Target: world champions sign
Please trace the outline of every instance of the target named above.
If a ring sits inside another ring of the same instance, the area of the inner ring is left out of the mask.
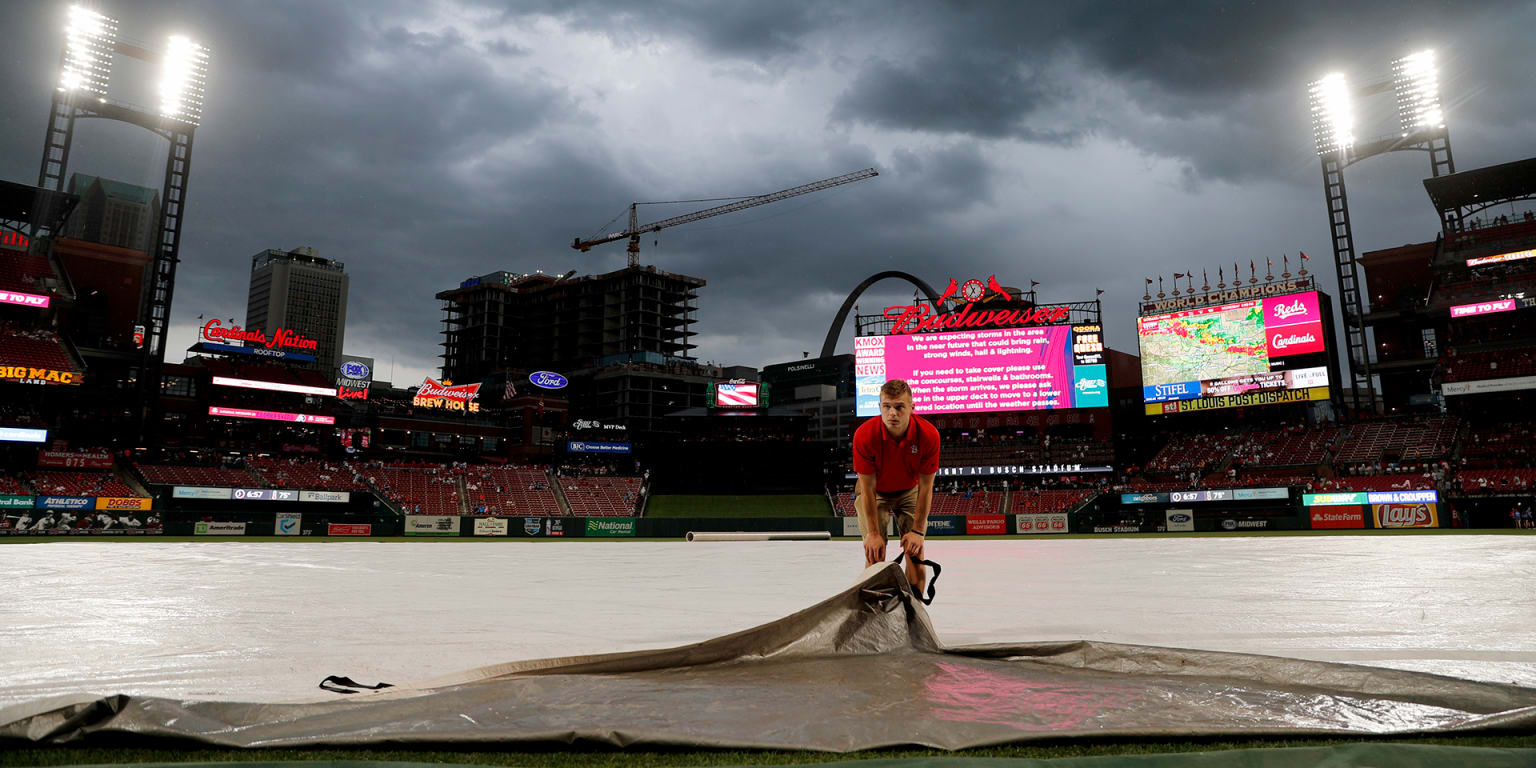
[[[1278,281],[1268,282],[1197,295],[1144,301],[1139,304],[1140,314],[1144,315],[1223,304],[1246,300],[1267,298],[1292,293],[1315,290],[1314,276],[1308,275]]]

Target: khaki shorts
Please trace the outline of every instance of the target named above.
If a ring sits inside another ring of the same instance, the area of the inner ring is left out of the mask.
[[[918,485],[908,490],[888,493],[876,491],[876,512],[880,534],[884,537],[890,529],[890,521],[895,520],[897,538],[911,531],[914,527],[918,493]],[[868,532],[864,530],[866,523],[861,514],[859,518],[861,534]],[[857,511],[858,488],[855,488],[853,499]]]

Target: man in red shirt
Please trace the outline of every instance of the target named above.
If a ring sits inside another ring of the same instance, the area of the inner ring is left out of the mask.
[[[857,429],[853,438],[853,467],[858,477],[853,502],[860,521],[867,567],[885,560],[889,519],[895,518],[903,552],[907,555],[905,567],[908,580],[920,594],[926,583],[926,572],[916,561],[924,558],[925,533],[932,502],[934,482],[940,460],[940,439],[937,429],[924,419],[913,414],[913,398],[908,383],[896,378],[885,383],[880,392],[880,416],[868,420]]]

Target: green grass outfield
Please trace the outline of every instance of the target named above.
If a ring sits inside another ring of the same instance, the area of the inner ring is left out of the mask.
[[[652,496],[646,506],[646,516],[656,518],[752,518],[775,517],[828,517],[833,515],[825,496],[814,495],[672,495]]]
[[[1420,744],[1460,747],[1509,748],[1536,748],[1536,734],[1507,734],[1428,737],[1384,737],[1373,739],[1280,739],[1177,741],[1144,740],[1058,741],[1029,745],[982,748],[951,752],[929,749],[895,749],[842,754],[804,751],[609,749],[584,749],[560,746],[522,751],[451,751],[370,749],[242,750],[187,748],[174,749],[57,747],[0,749],[0,768],[27,766],[58,766],[151,763],[200,763],[318,761],[400,762],[500,766],[546,766],[550,768],[660,768],[664,766],[745,766],[798,765],[874,759],[889,760],[932,758],[1032,758],[1036,759],[1226,751],[1230,750],[1333,746],[1366,743]]]
[[[215,542],[272,542],[295,543],[380,542],[477,542],[494,543],[521,542],[530,543],[601,542],[615,543],[640,541],[685,543],[683,538],[639,537],[443,537],[423,536],[419,537],[231,536],[8,536],[0,538],[0,544],[30,544],[52,542]],[[1157,533],[991,535],[981,536],[934,536],[930,543],[971,540],[1105,540],[1125,538],[1223,538],[1337,536],[1536,535],[1536,529],[1365,529],[1359,530],[1232,531]],[[858,537],[833,536],[833,541],[858,541]]]

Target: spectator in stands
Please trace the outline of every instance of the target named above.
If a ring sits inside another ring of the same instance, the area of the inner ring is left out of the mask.
[[[928,421],[913,413],[913,397],[909,386],[904,380],[894,379],[883,384],[880,391],[880,416],[869,419],[856,430],[853,439],[853,467],[858,476],[853,502],[860,521],[867,566],[885,561],[888,521],[894,514],[903,552],[907,555],[906,575],[910,584],[920,593],[926,584],[926,572],[916,561],[924,558],[925,531],[933,500],[934,482],[940,463],[940,435]]]

